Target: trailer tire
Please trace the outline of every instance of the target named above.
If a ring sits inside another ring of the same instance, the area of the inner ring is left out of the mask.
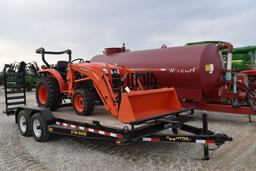
[[[32,134],[35,140],[39,142],[44,142],[48,140],[49,138],[49,134],[47,128],[47,126],[43,118],[40,114],[41,113],[35,113],[31,118],[31,122]]]
[[[89,115],[93,112],[94,106],[94,97],[92,93],[89,90],[85,89],[81,89],[83,88],[76,90],[73,96],[72,100],[72,104],[75,111],[78,115],[88,116]]]
[[[62,95],[61,95],[59,86],[57,80],[48,76],[43,76],[45,77],[41,77],[37,84],[36,91],[36,100],[39,107],[44,107],[48,108],[53,111],[57,110],[59,108],[62,101]]]
[[[28,137],[32,135],[31,131],[31,127],[30,118],[28,114],[23,110],[22,109],[19,113],[17,118],[18,128],[21,135],[24,136]]]

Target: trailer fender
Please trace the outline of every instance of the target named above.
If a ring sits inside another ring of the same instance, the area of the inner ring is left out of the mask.
[[[58,81],[59,87],[61,92],[65,91],[65,84],[63,79],[60,73],[54,69],[43,69],[45,70],[42,70],[38,73],[42,74],[40,73],[47,73],[51,75]]]
[[[28,114],[30,120],[33,114],[34,115],[35,113],[39,113],[42,117],[43,118],[45,123],[47,124],[45,125],[53,124],[55,123],[55,119],[53,115],[49,109],[37,107],[28,107],[24,106],[26,107],[18,107],[15,113],[15,122],[17,125],[17,121],[19,112],[23,110]]]

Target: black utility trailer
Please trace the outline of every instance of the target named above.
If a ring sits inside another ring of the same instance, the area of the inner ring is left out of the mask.
[[[129,123],[130,124],[124,124],[115,119],[103,108],[97,107],[91,116],[80,116],[75,114],[71,106],[62,107],[58,111],[52,112],[45,108],[22,106],[24,107],[18,107],[15,113],[15,117],[20,133],[24,136],[33,136],[35,140],[40,142],[47,141],[50,134],[58,134],[86,138],[93,138],[101,140],[106,139],[114,140],[118,144],[126,144],[130,142],[137,141],[164,142],[186,142],[203,144],[204,150],[204,158],[205,160],[209,159],[209,144],[213,144],[219,147],[227,141],[232,141],[232,138],[224,134],[216,133],[208,130],[208,122],[206,113],[202,113],[202,128],[198,128],[187,123],[193,118],[194,108],[189,108],[155,117]],[[167,129],[172,129],[172,133],[165,133]],[[179,129],[187,133],[185,134],[179,134]]]

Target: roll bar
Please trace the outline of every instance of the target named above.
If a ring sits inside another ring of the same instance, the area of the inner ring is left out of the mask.
[[[72,57],[71,58],[72,51],[69,49],[62,51],[57,51],[59,52],[55,51],[44,51],[46,50],[42,47],[38,49],[36,49],[36,53],[38,54],[42,54],[42,59],[46,66],[49,67],[50,67],[49,63],[45,60],[45,54],[58,55],[67,53],[65,54],[69,54],[68,55],[69,60],[68,61],[70,64]]]

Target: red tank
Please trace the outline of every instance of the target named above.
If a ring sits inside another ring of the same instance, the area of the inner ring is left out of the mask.
[[[121,66],[122,65],[129,68],[161,69],[162,71],[155,72],[158,82],[161,87],[175,87],[180,98],[189,100],[198,101],[202,99],[218,99],[218,91],[223,82],[224,65],[217,46],[210,44],[205,44],[203,45],[197,45],[176,47],[137,51],[130,52],[123,49],[125,48],[109,48],[105,49],[105,54],[96,56],[91,59],[91,62],[103,62]]]

